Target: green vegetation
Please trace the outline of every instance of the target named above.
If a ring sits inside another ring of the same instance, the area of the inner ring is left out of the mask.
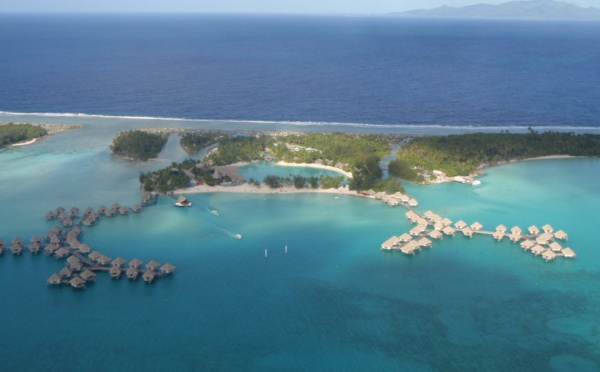
[[[284,186],[289,186],[293,185],[296,189],[300,189],[307,188],[317,189],[319,185],[319,178],[315,177],[305,177],[301,175],[291,175],[288,177],[280,177],[273,175],[269,175],[264,178],[263,182],[271,188],[278,188]]]
[[[395,159],[388,164],[388,169],[391,175],[397,177],[414,182],[419,183],[424,181],[423,177],[419,174],[417,170],[410,167],[407,162],[399,159]]]
[[[135,130],[131,130],[133,131],[121,132],[114,138],[110,149],[115,155],[132,159],[145,161],[151,158],[155,158],[162,149],[166,142],[168,137],[164,135],[145,132],[146,131]]]
[[[342,176],[335,177],[322,175],[320,179],[321,188],[326,189],[333,188],[337,189],[342,183],[344,181],[344,177]],[[315,188],[317,187],[312,187]]]
[[[17,124],[9,123],[5,125],[0,125],[0,147],[10,145],[16,143],[27,141],[47,135],[48,133],[45,129],[39,126],[34,125],[30,124]]]
[[[191,175],[195,179],[200,180],[210,186],[215,185],[216,182],[208,170],[196,167],[197,160],[187,159],[180,163],[172,163],[172,165],[163,169],[145,174],[141,173],[139,178],[143,191],[157,191],[161,193],[165,193],[180,188],[186,188],[192,180]]]
[[[180,143],[186,152],[190,154],[195,153],[213,144],[217,143],[218,139],[224,135],[220,132],[206,132],[204,133],[187,133],[183,134],[181,138]]]
[[[260,160],[263,158],[263,153],[264,149],[272,145],[273,141],[272,137],[263,135],[257,136],[244,136],[226,137],[219,139],[218,151],[214,152],[207,157],[206,161],[215,165],[226,165],[233,164],[237,162],[248,162]]]
[[[523,134],[502,133],[488,134],[484,133],[441,136],[417,137],[404,144],[397,153],[397,160],[399,169],[415,167],[424,171],[439,170],[445,172],[447,176],[466,175],[473,173],[478,167],[497,164],[506,161],[553,155],[592,156],[600,156],[600,135],[550,132],[539,133],[530,129],[529,133]]]

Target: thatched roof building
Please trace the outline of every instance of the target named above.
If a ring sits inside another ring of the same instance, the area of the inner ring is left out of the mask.
[[[29,247],[30,252],[34,254],[40,253],[39,252],[41,245],[42,244],[36,243],[32,243]]]
[[[64,278],[68,278],[72,276],[72,272],[69,268],[65,267],[59,272],[59,275]]]
[[[519,226],[515,226],[511,228],[511,232],[512,234],[516,234],[518,235],[522,234],[522,230]]]
[[[560,230],[555,233],[554,234],[555,238],[563,240],[567,240],[568,238],[568,237],[567,233],[562,230]]]
[[[70,253],[66,248],[62,247],[60,248],[54,252],[54,254],[58,259],[66,257]]]
[[[574,258],[576,255],[572,249],[568,248],[564,248],[562,251],[563,256],[566,258]]]
[[[52,244],[47,244],[44,249],[44,250],[47,254],[51,254],[55,252],[59,248],[56,245]]]
[[[15,255],[20,255],[22,251],[23,247],[19,244],[16,244],[10,247],[11,252]]]
[[[11,242],[14,245],[20,245],[24,242],[23,241],[20,237],[16,237],[12,239]]]
[[[549,246],[550,249],[554,252],[561,252],[563,247],[558,243],[556,242],[552,242]]]
[[[537,256],[545,252],[546,250],[545,248],[540,245],[535,245],[531,250],[532,253]]]
[[[37,235],[35,236],[30,239],[31,243],[34,243],[41,244],[43,240],[40,236]]]
[[[138,204],[134,204],[136,205],[132,206],[132,210],[134,213],[138,213],[142,211],[143,208]]]
[[[79,247],[79,251],[84,254],[87,254],[91,252],[91,247],[87,244],[81,244]]]
[[[161,265],[157,262],[153,260],[151,261],[145,265],[146,269],[150,270],[154,270],[153,271],[159,268]]]
[[[121,206],[120,204],[115,202],[115,204],[114,202],[111,206],[111,209],[116,210],[118,210]]]
[[[557,255],[550,249],[549,249],[542,253],[542,257],[545,261],[549,261],[555,259]]]
[[[466,227],[461,230],[464,236],[467,237],[472,238],[472,237],[474,233],[472,229],[468,227]]]
[[[62,279],[58,274],[54,273],[47,281],[48,284],[53,285],[57,285],[61,284],[62,280]]]
[[[100,257],[103,255],[96,251],[92,251],[88,256],[89,259],[93,261],[97,261],[99,257]]]
[[[145,282],[150,283],[153,281],[156,275],[156,274],[154,271],[150,270],[146,270],[143,275],[142,277]]]
[[[496,227],[496,232],[501,232],[502,234],[506,233],[507,229],[507,227],[502,224],[501,224]]]
[[[126,276],[130,279],[134,280],[137,278],[138,274],[138,270],[132,267],[130,267],[126,272]]]
[[[55,212],[53,211],[48,211],[45,215],[46,220],[51,220],[55,218],[56,216]]]
[[[478,222],[474,222],[470,227],[473,231],[480,231],[483,227],[483,225],[482,224]]]
[[[167,263],[160,268],[160,269],[162,273],[166,274],[170,274],[174,272],[176,268],[176,267],[170,264],[171,263]]]
[[[63,226],[68,227],[73,225],[73,220],[72,222],[71,218],[66,218],[61,221],[63,225]]]
[[[56,215],[58,215],[65,212],[65,209],[62,207],[60,206],[56,208],[55,211]]]
[[[433,230],[428,234],[430,238],[436,239],[440,239],[444,236],[443,235],[439,230]]]
[[[78,272],[82,270],[83,266],[84,265],[80,262],[76,262],[70,265],[70,269],[74,272]]]
[[[128,263],[129,267],[137,269],[143,265],[144,264],[143,261],[140,260],[136,258],[133,259],[133,260]]]
[[[121,267],[127,263],[127,261],[120,257],[118,257],[112,261],[113,268],[114,267]]]
[[[505,236],[504,232],[500,231],[495,231],[493,234],[493,238],[499,241],[501,241],[504,237]]]
[[[400,240],[397,236],[393,236],[391,237],[383,243],[381,245],[381,249],[386,250],[390,250],[397,246],[400,241]]]
[[[120,276],[122,272],[122,270],[121,268],[117,266],[113,266],[109,271],[110,276],[113,278],[118,279]]]
[[[102,256],[98,257],[97,262],[101,265],[108,265],[112,260],[113,259],[106,255],[100,255]]]
[[[553,233],[554,230],[552,226],[548,224],[547,224],[542,227],[542,230],[547,233]]]
[[[106,206],[102,205],[98,208],[98,213],[100,214],[104,214],[106,212],[107,208]]]
[[[76,207],[74,207],[70,209],[69,213],[71,217],[75,217],[79,215],[79,209]]]
[[[408,203],[410,207],[417,207],[418,205],[418,201],[415,199],[413,198],[409,200]]]
[[[467,223],[461,220],[457,222],[456,222],[454,226],[457,228],[455,229],[461,230],[465,229],[468,226]]]
[[[85,288],[85,285],[86,281],[80,277],[78,276],[74,276],[69,282],[70,285],[74,288],[80,289]]]
[[[552,241],[554,237],[552,233],[548,232],[545,232],[540,235],[536,237],[536,242],[539,244],[548,244]]]
[[[86,281],[95,281],[96,277],[96,274],[90,270],[88,269],[86,269],[80,274],[81,278],[85,280]]]
[[[538,227],[534,225],[533,225],[528,228],[528,232],[532,235],[536,235],[539,234],[540,231]]]
[[[128,215],[129,213],[129,208],[124,206],[121,206],[118,210],[121,215]]]
[[[66,262],[70,265],[77,263],[80,263],[81,261],[75,256],[71,255],[71,256],[67,258]]]
[[[432,242],[428,238],[424,237],[420,239],[416,242],[418,243],[420,247],[430,247],[432,246]]]
[[[455,229],[450,226],[445,226],[442,230],[442,232],[446,235],[450,236],[454,236],[455,234]]]

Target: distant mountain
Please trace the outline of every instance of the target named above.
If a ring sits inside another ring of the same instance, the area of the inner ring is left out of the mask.
[[[549,0],[533,0],[531,1],[511,1],[497,5],[483,4],[472,5],[458,8],[445,5],[441,7],[429,10],[416,10],[389,14],[390,16],[424,18],[458,18],[481,19],[505,19],[528,20],[600,20],[600,9],[591,7],[585,8],[565,2]]]

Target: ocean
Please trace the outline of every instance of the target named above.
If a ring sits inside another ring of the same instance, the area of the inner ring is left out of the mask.
[[[178,267],[174,275],[149,285],[101,275],[85,291],[48,287],[45,281],[65,264],[43,254],[0,255],[0,290],[3,320],[0,324],[0,356],[6,371],[123,370],[298,371],[363,370],[519,370],[592,371],[600,369],[598,321],[600,305],[599,262],[600,159],[572,158],[519,162],[486,169],[476,187],[456,183],[424,186],[406,183],[407,192],[421,202],[418,211],[432,210],[455,221],[480,222],[487,228],[549,224],[570,234],[567,243],[578,257],[544,262],[505,240],[499,243],[488,237],[447,237],[414,256],[380,251],[380,243],[411,228],[402,209],[358,197],[310,194],[274,195],[215,194],[189,195],[193,208],[175,208],[166,196],[140,214],[101,220],[94,228],[84,228],[82,241],[110,257],[170,263]],[[119,131],[150,126],[240,130],[332,131],[419,134],[546,130],[598,133],[600,23],[406,20],[350,17],[150,15],[0,15],[0,122],[82,123],[81,129],[46,138],[31,145],[0,150],[0,239],[42,235],[57,223],[44,221],[44,213],[59,206],[84,208],[115,203],[131,205],[139,201],[138,175],[187,158],[173,135],[157,159],[138,163],[111,157],[107,146]],[[255,165],[242,170],[246,176],[294,172],[269,165]]]

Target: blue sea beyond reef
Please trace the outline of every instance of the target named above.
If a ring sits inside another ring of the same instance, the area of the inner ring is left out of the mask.
[[[83,232],[82,241],[110,257],[174,263],[177,272],[150,285],[102,275],[84,291],[46,286],[46,280],[65,264],[44,254],[13,256],[7,251],[0,258],[0,294],[2,301],[0,356],[5,371],[133,370],[288,371],[378,370],[593,371],[600,369],[600,230],[600,159],[572,158],[518,162],[486,169],[478,187],[454,183],[426,186],[406,184],[407,192],[421,202],[417,211],[432,210],[455,221],[480,222],[487,228],[550,224],[569,233],[568,243],[578,257],[545,262],[507,241],[499,243],[488,237],[448,237],[414,256],[379,250],[382,241],[411,229],[402,208],[362,198],[317,194],[270,195],[222,194],[189,194],[193,208],[173,208],[171,198],[160,197],[158,204],[130,217],[105,219]],[[401,20],[382,18],[262,16],[164,16],[0,15],[0,122],[78,123],[84,128],[43,139],[34,144],[0,150],[0,237],[8,242],[18,236],[27,241],[57,224],[45,221],[43,214],[60,206],[86,208],[112,204],[133,205],[139,201],[138,175],[187,158],[174,134],[157,160],[137,163],[111,157],[107,146],[119,131],[150,126],[239,130],[331,131],[420,134],[546,130],[599,133],[600,70],[599,23]],[[258,164],[242,170],[247,176],[296,171]],[[319,175],[321,171],[299,169],[304,173]]]

